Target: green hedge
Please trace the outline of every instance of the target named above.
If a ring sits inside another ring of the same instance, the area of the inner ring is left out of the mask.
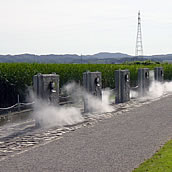
[[[156,64],[144,65],[132,64],[39,64],[35,63],[31,64],[27,63],[0,63],[0,86],[2,91],[0,91],[1,98],[0,102],[0,106],[5,105],[10,101],[10,105],[17,101],[16,100],[17,94],[19,94],[23,101],[25,96],[24,94],[27,87],[32,85],[32,76],[38,73],[46,74],[54,72],[60,75],[60,87],[61,87],[65,84],[73,80],[74,81],[83,83],[82,82],[82,76],[83,72],[88,71],[86,70],[93,71],[98,71],[102,72],[102,84],[104,88],[109,87],[114,88],[115,83],[114,82],[114,71],[120,69],[129,69],[131,73],[131,83],[134,84],[137,79],[137,72],[138,68],[142,68],[144,67],[152,69],[157,66],[160,66]],[[165,73],[165,79],[171,80],[172,78],[172,65],[168,64],[167,64],[160,65],[164,67]]]

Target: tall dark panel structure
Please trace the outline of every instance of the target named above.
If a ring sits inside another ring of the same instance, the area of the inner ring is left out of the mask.
[[[33,76],[33,85],[35,96],[39,99],[41,99],[45,101],[53,104],[56,105],[59,103],[59,75],[55,74],[56,73],[50,74],[40,74],[40,73],[38,74]]]
[[[92,72],[86,71],[88,72],[83,73],[83,85],[87,92],[90,94],[100,98],[101,100],[102,96],[102,79],[101,72]]]
[[[101,72],[92,72],[86,71],[88,72],[83,73],[83,85],[86,91],[90,94],[88,95],[84,95],[84,112],[92,112],[94,111],[92,107],[93,106],[91,102],[90,101],[91,97],[89,96],[90,95],[94,96],[99,99],[101,100],[102,98],[102,79]]]
[[[154,72],[155,80],[161,82],[163,82],[164,78],[164,72],[163,67],[156,67],[155,69],[154,67]]]
[[[145,96],[149,90],[149,83],[150,85],[149,78],[149,69],[147,68],[141,68],[139,69],[138,70],[138,86],[139,96]]]
[[[115,98],[115,102],[118,103],[122,103],[126,102],[130,100],[130,72],[127,70],[116,70],[115,73],[115,94],[116,92]]]

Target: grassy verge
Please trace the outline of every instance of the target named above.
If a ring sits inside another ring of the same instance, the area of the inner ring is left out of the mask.
[[[172,140],[168,141],[153,157],[147,160],[139,166],[140,167],[132,171],[135,172],[172,172]]]

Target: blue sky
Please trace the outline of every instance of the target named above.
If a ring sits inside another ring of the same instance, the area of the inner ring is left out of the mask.
[[[139,10],[141,11],[142,33],[144,54],[147,55],[172,53],[171,47],[172,33],[172,0],[166,0],[161,1],[153,0],[145,0],[143,1],[133,0],[57,0],[0,0],[0,54],[19,54],[23,53],[44,54],[63,54],[67,53],[78,54],[93,54],[99,52],[120,52],[134,55],[135,51],[137,27],[137,14]]]

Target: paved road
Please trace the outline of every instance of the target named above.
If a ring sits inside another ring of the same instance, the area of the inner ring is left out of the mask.
[[[119,115],[115,115],[108,119],[105,119],[87,127],[81,127],[80,129],[67,133],[60,139],[55,140],[40,146],[36,146],[25,152],[12,156],[0,161],[0,171],[8,172],[20,171],[18,172],[37,171],[43,172],[50,171],[88,171],[92,172],[96,171],[105,172],[124,172],[131,171],[146,159],[152,156],[160,146],[166,142],[167,140],[172,138],[172,95],[162,99],[133,109],[128,112],[123,113]]]

